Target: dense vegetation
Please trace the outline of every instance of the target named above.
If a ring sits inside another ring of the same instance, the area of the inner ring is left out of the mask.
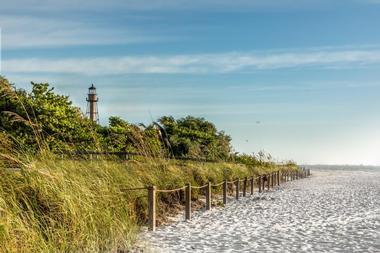
[[[43,144],[44,148],[57,152],[64,150],[91,150],[119,152],[136,152],[155,157],[180,157],[187,156],[217,160],[224,160],[229,158],[231,152],[230,137],[223,132],[216,129],[215,125],[202,118],[196,118],[190,116],[177,120],[172,117],[162,117],[148,126],[132,124],[118,117],[113,116],[109,118],[109,126],[98,126],[85,117],[77,107],[73,106],[68,97],[54,93],[54,89],[45,83],[32,83],[32,88],[30,92],[15,88],[5,78],[0,78],[0,106],[1,110],[0,121],[1,130],[11,136],[17,143],[30,150],[39,150]]]
[[[218,131],[214,125],[202,118],[187,117],[178,119],[168,116],[162,117],[148,126],[140,124],[132,124],[118,117],[110,117],[108,126],[96,125],[84,116],[79,109],[72,104],[68,97],[57,94],[46,84],[32,83],[32,88],[30,92],[16,88],[0,76],[0,252],[114,252],[130,248],[140,225],[146,223],[147,201],[145,192],[131,192],[124,190],[131,187],[138,187],[155,184],[160,188],[173,188],[189,182],[195,185],[201,185],[208,181],[219,182],[225,179],[255,175],[279,169],[294,169],[294,163],[280,166],[273,163],[268,155],[260,151],[257,156],[232,154],[231,138],[222,131]],[[129,161],[124,161],[116,158],[111,160],[62,159],[58,154],[66,150],[77,151],[85,150],[117,152],[124,151],[142,154]],[[183,203],[183,196],[176,194],[159,194],[159,221],[163,220],[163,213]],[[213,163],[167,159],[176,157],[189,157],[218,161]],[[197,199],[199,193],[193,192],[193,199]]]

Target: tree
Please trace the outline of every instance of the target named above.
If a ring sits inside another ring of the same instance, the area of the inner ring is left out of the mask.
[[[225,159],[229,157],[231,150],[231,138],[222,131],[218,132],[214,124],[202,118],[198,118],[190,116],[176,120],[173,117],[167,116],[159,118],[159,122],[163,127],[169,137],[169,140],[174,156],[188,156],[211,159]]]
[[[96,131],[96,125],[90,120],[84,117],[79,108],[73,106],[68,97],[54,93],[54,89],[49,87],[48,83],[31,83],[32,87],[31,93],[21,89],[15,89],[6,79],[0,78],[0,106],[2,113],[0,117],[1,126],[2,130],[12,135],[19,143],[36,148],[46,148],[54,150],[91,149],[95,149],[99,147],[99,137]]]

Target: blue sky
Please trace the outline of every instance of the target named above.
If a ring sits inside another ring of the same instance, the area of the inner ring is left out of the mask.
[[[20,87],[28,88],[30,81],[49,82],[60,92],[70,96],[77,105],[84,109],[87,89],[92,82],[97,87],[100,98],[99,108],[101,123],[106,125],[109,115],[121,116],[131,122],[149,122],[163,115],[179,117],[190,115],[205,117],[232,136],[235,151],[249,153],[264,150],[270,152],[277,160],[292,159],[300,163],[361,164],[380,164],[380,98],[380,1],[374,0],[249,0],[192,0],[170,0],[150,1],[144,0],[86,1],[24,0],[1,2],[0,25],[2,33],[1,74]]]

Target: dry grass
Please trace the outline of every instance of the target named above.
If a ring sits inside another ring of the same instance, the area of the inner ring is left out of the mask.
[[[222,163],[207,163],[183,162],[160,160],[145,160],[127,162],[98,160],[94,161],[82,160],[84,161],[62,160],[46,156],[40,160],[29,160],[29,165],[24,167],[19,171],[12,171],[0,167],[0,252],[114,252],[130,248],[133,243],[140,226],[145,224],[147,215],[147,200],[145,191],[129,192],[124,189],[154,184],[163,189],[168,189],[183,185],[188,182],[197,185],[203,184],[209,180],[215,183],[227,179],[231,179],[259,173],[263,170],[274,170],[274,167],[251,169],[243,165]],[[163,218],[163,212],[180,203],[182,197],[178,194],[160,194],[160,214]]]

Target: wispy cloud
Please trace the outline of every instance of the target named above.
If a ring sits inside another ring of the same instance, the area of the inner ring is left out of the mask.
[[[115,10],[124,11],[140,11],[163,10],[167,11],[174,10],[202,10],[207,9],[208,11],[229,10],[235,10],[245,11],[261,9],[282,9],[313,8],[317,7],[332,6],[336,5],[345,6],[352,4],[361,5],[366,4],[379,3],[380,0],[348,0],[344,1],[338,0],[232,0],[144,0],[108,0],[110,1],[98,0],[85,1],[69,0],[64,1],[58,0],[15,0],[2,2],[0,13],[8,11],[19,13],[32,12],[43,12],[82,11],[87,12],[96,10],[102,12]]]
[[[3,34],[3,49],[10,49],[44,47],[58,47],[80,45],[84,45],[123,44],[154,41],[160,40],[159,38],[146,35],[126,27],[121,28],[117,28],[104,24],[95,23],[88,20],[71,20],[67,18],[58,18],[40,17],[13,15],[2,15],[0,18],[0,23]]]
[[[223,9],[233,9],[260,8],[294,7],[327,4],[334,2],[340,2],[337,0],[282,0],[281,1],[275,0],[202,0],[161,0],[157,1],[147,0],[118,0],[106,1],[100,0],[84,1],[68,0],[64,1],[56,0],[47,0],[43,1],[37,0],[15,0],[2,3],[2,9],[6,11],[9,10],[15,11],[20,10],[19,6],[25,6],[31,11],[51,11],[74,10],[76,11],[81,10],[87,11],[96,10],[100,10],[104,11],[112,9],[125,10],[155,10],[202,9],[208,7],[213,7],[214,10]]]
[[[249,72],[263,70],[291,68],[305,68],[309,67],[322,68],[348,68],[365,67],[380,64],[380,49],[374,49],[372,50],[314,51],[310,51],[290,53],[253,53],[249,52],[245,53],[240,52],[230,53],[184,55],[162,56],[143,56],[109,57],[85,58],[51,59],[41,59],[37,58],[27,59],[11,59],[3,61],[3,69],[4,73],[69,73],[89,75],[118,75],[134,73],[161,74],[186,73],[202,74],[207,73],[230,73]]]

